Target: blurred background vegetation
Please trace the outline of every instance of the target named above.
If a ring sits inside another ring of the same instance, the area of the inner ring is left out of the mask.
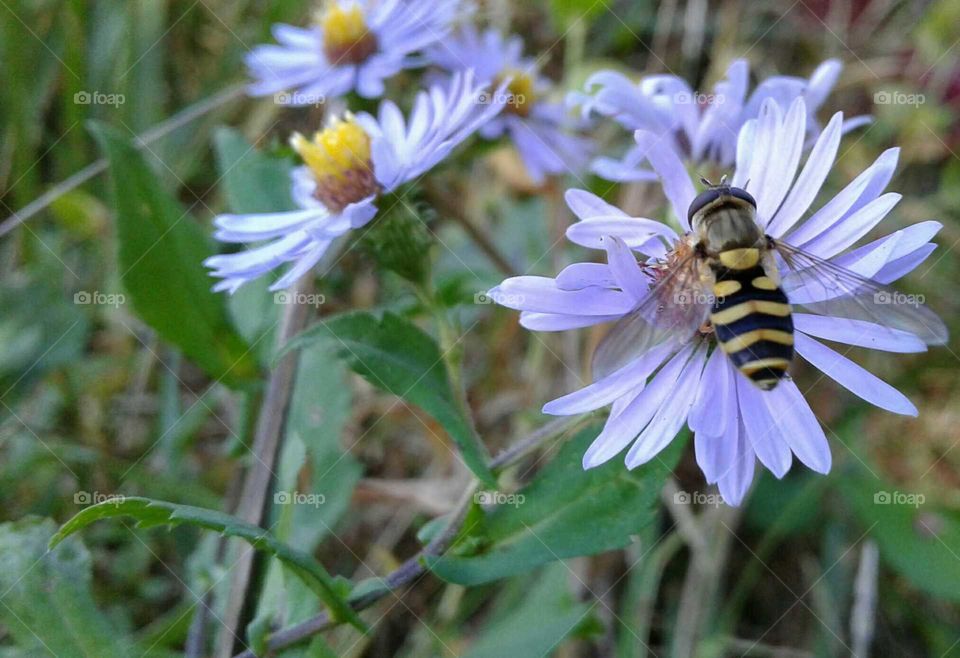
[[[183,655],[196,624],[198,597],[210,605],[207,632],[215,633],[226,568],[216,535],[189,528],[150,531],[125,523],[95,524],[55,560],[43,558],[52,528],[68,519],[97,495],[136,495],[233,512],[262,389],[231,381],[270,367],[277,307],[263,285],[208,304],[221,305],[220,355],[163,339],[171,332],[192,332],[192,316],[172,318],[162,337],[119,281],[127,270],[118,235],[158,230],[135,222],[105,175],[95,177],[20,224],[13,214],[107,152],[135,184],[177,200],[183,222],[206,234],[216,211],[284,202],[283,168],[290,163],[287,134],[319,125],[323,109],[291,110],[233,93],[244,80],[242,56],[279,21],[305,25],[313,8],[309,1],[5,0],[0,4],[0,210],[7,219],[0,242],[0,521],[0,648],[4,655],[114,655],[120,637],[127,655]],[[364,616],[372,629],[366,636],[345,625],[286,655],[349,656],[619,656],[666,655],[848,655],[871,635],[873,656],[960,656],[960,340],[915,356],[855,351],[855,359],[906,393],[921,410],[918,419],[889,415],[822,381],[807,395],[832,440],[835,467],[827,478],[796,467],[779,483],[764,471],[743,510],[662,507],[626,548],[563,561],[471,588],[427,576],[398,598],[389,595]],[[673,2],[554,0],[526,3],[480,2],[484,21],[521,34],[560,88],[578,88],[592,71],[609,66],[632,74],[675,72],[707,90],[736,56],[750,59],[754,80],[776,73],[807,75],[827,56],[844,61],[844,76],[823,110],[873,114],[875,123],[846,137],[829,185],[836,191],[891,145],[903,148],[892,188],[905,196],[882,233],[930,218],[943,222],[939,249],[899,287],[923,295],[957,333],[960,225],[960,1],[848,0]],[[387,573],[419,549],[430,519],[449,512],[468,479],[436,422],[369,384],[320,344],[303,353],[279,467],[280,481],[325,492],[322,507],[276,508],[268,520],[278,537],[318,557],[330,572],[355,581]],[[434,281],[465,327],[467,395],[480,433],[493,455],[542,423],[541,404],[588,379],[589,354],[600,334],[529,335],[510,311],[473,303],[473,296],[504,276],[462,228],[441,214]],[[465,153],[430,182],[456,199],[455,209],[494,242],[516,272],[550,275],[586,253],[557,240],[573,218],[561,202],[562,189],[585,184],[570,178],[536,190],[524,181],[512,150],[498,147]],[[389,309],[417,321],[424,309],[398,280],[352,249],[319,285],[325,317],[349,309]],[[315,597],[268,562],[258,562],[254,601],[246,612],[252,638],[272,623],[299,621],[318,611]],[[152,255],[149,273],[171,310],[179,303],[167,283],[197,266],[174,250]],[[223,92],[232,98],[149,143],[138,156],[125,145]],[[638,212],[652,204],[650,188],[585,181],[593,190]],[[689,445],[675,469],[675,488],[705,491]],[[558,449],[551,445],[540,458],[504,475],[518,484],[529,480]],[[920,506],[874,504],[878,491],[923,495]],[[226,372],[221,362],[244,343],[255,345],[240,372]],[[602,124],[595,134],[614,151],[626,142],[621,129]],[[873,103],[883,91],[917,95],[915,105]],[[408,72],[391,84],[408,97],[417,75]],[[695,533],[674,529],[689,511],[699,513]],[[85,93],[123,98],[123,103],[83,103]],[[810,388],[818,375],[801,368],[796,377]],[[578,531],[594,532],[587,516]]]

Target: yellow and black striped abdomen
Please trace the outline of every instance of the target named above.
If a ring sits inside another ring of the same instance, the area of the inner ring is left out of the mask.
[[[785,294],[765,273],[759,262],[759,252],[755,249],[739,249],[721,253],[719,266],[715,269],[716,281],[714,288],[715,301],[711,314],[711,320],[720,346],[740,371],[763,390],[771,390],[784,377],[793,357],[793,325],[790,306]],[[735,257],[729,254],[738,252]]]

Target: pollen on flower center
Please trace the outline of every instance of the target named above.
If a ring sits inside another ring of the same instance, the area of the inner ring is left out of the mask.
[[[356,64],[363,62],[376,51],[378,45],[376,35],[368,29],[362,9],[356,5],[344,6],[337,2],[333,2],[319,15],[318,22],[323,34],[323,45],[324,53],[329,61],[335,64],[339,63]]]
[[[369,136],[354,120],[349,113],[344,120],[334,119],[327,128],[314,134],[310,140],[295,132],[291,139],[291,144],[310,169],[316,182],[315,197],[332,211],[342,210],[345,206],[377,192],[377,184],[373,170]]]
[[[507,98],[505,111],[510,112],[522,117],[528,116],[536,99],[535,94],[535,85],[533,77],[530,73],[519,71],[511,71],[504,74],[502,78],[511,78],[506,90]]]

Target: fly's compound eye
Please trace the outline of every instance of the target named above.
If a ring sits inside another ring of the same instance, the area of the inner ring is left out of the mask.
[[[715,201],[720,197],[721,193],[720,189],[716,188],[712,188],[706,190],[698,195],[691,204],[688,211],[688,221],[692,223],[694,215],[700,210],[709,204]]]
[[[753,196],[743,189],[735,187],[729,187],[726,192],[729,195],[745,201],[755,208],[758,206]]]
[[[733,197],[745,201],[755,208],[757,204],[753,196],[743,189],[724,185],[710,188],[701,193],[693,200],[688,211],[688,221],[692,223],[694,215],[706,206],[716,201],[722,197]]]

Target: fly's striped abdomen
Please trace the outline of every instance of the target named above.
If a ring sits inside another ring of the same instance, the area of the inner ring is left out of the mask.
[[[720,346],[738,369],[761,389],[770,390],[784,377],[793,357],[793,326],[790,306],[784,293],[765,273],[760,263],[759,250],[750,248],[725,251],[718,255],[720,263],[715,267],[716,281],[714,288],[715,301],[711,314],[711,320]]]

